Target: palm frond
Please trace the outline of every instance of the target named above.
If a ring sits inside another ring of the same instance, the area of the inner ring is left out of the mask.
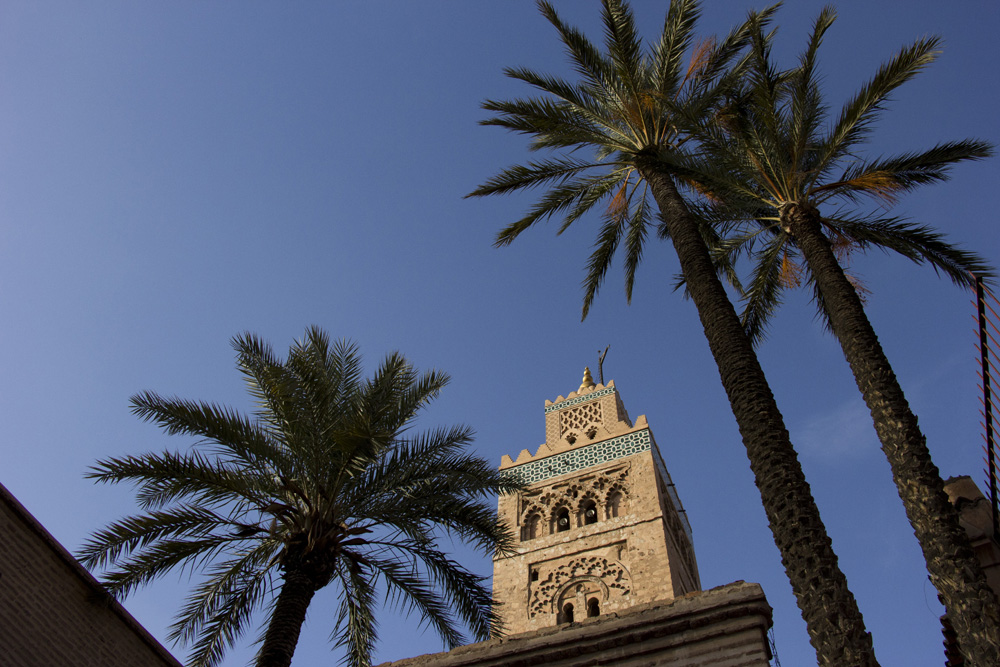
[[[685,56],[693,40],[694,29],[700,14],[696,0],[683,0],[675,2],[671,2],[666,16],[662,33],[653,51],[652,68],[656,91],[663,99],[674,98],[682,83],[683,75],[681,71]]]
[[[602,21],[604,25],[606,47],[613,69],[615,84],[624,86],[633,97],[648,86],[647,82],[635,77],[644,73],[642,46],[631,9],[620,0],[602,0]]]
[[[578,30],[564,23],[550,3],[544,0],[539,0],[538,5],[541,13],[557,30],[561,40],[566,47],[572,63],[577,73],[582,76],[587,84],[594,89],[602,89],[613,80],[613,68],[600,51]]]
[[[626,177],[620,170],[605,174],[601,174],[589,177],[571,179],[549,189],[536,204],[532,206],[528,214],[522,219],[510,224],[499,232],[494,244],[499,247],[508,245],[523,232],[541,220],[565,213],[565,218],[559,231],[565,230],[568,226],[581,217],[610,192]]]
[[[583,171],[594,168],[594,163],[570,156],[562,158],[533,162],[523,165],[516,165],[504,170],[489,179],[482,185],[470,193],[465,197],[478,197],[497,194],[507,194],[520,190],[543,186],[551,183],[560,184]]]
[[[606,215],[587,263],[587,272],[583,284],[585,294],[583,304],[582,319],[585,319],[594,300],[611,266],[612,261],[629,220],[626,208],[624,212],[619,210],[617,215],[613,214]]]
[[[379,558],[367,553],[365,559],[384,579],[387,585],[387,595],[388,601],[408,614],[414,612],[418,613],[421,623],[426,623],[434,629],[442,639],[448,650],[466,643],[466,639],[456,628],[457,624],[448,601],[436,592],[436,587],[421,576],[412,563],[402,563],[392,558]]]
[[[819,200],[841,195],[851,198],[857,194],[868,194],[884,199],[884,192],[892,195],[910,190],[920,185],[947,180],[948,174],[952,166],[965,161],[976,161],[993,156],[993,146],[988,142],[977,140],[965,140],[938,144],[929,150],[852,164],[837,181],[814,188],[811,194]]]
[[[781,289],[786,286],[782,281],[784,260],[787,256],[783,235],[772,238],[763,249],[753,253],[753,268],[752,275],[742,296],[744,306],[741,315],[741,320],[748,335],[755,344],[759,344],[766,336],[769,320],[782,303]]]
[[[238,456],[249,464],[262,463],[274,464],[283,457],[281,453],[273,444],[267,435],[257,424],[226,407],[210,403],[198,402],[175,398],[165,398],[152,391],[145,391],[130,398],[131,412],[144,421],[154,423],[162,428],[169,435],[187,435],[202,438],[204,442],[212,443]]]
[[[97,462],[84,476],[101,483],[133,482],[138,486],[137,499],[142,509],[157,509],[175,501],[185,501],[204,506],[220,506],[242,501],[261,503],[266,497],[266,489],[262,490],[257,477],[245,467],[238,466],[209,457],[197,451],[184,455],[170,452],[113,458]]]
[[[915,224],[896,217],[884,218],[838,216],[830,218],[825,218],[823,222],[849,238],[860,248],[876,247],[885,251],[892,250],[919,264],[926,262],[937,272],[944,275],[956,284],[965,287],[974,287],[974,274],[989,278],[995,277],[995,270],[985,259],[970,251],[964,250],[948,242],[944,235],[927,226]]]
[[[627,303],[631,303],[633,290],[637,268],[641,261],[646,239],[648,234],[652,215],[649,204],[649,197],[646,193],[646,184],[637,184],[637,188],[641,187],[643,191],[634,195],[636,202],[629,220],[625,241],[625,288]]]
[[[797,166],[804,164],[807,152],[814,146],[819,126],[826,116],[826,109],[822,102],[815,71],[817,52],[825,34],[836,19],[836,11],[831,7],[825,7],[815,21],[814,28],[806,49],[800,57],[799,66],[789,80],[790,115],[789,119],[790,163]]]
[[[884,104],[894,90],[911,79],[936,59],[941,40],[935,36],[919,40],[902,50],[880,68],[872,79],[864,85],[854,97],[845,104],[835,125],[828,137],[820,145],[820,165],[828,165],[847,155],[859,144],[867,138],[873,123],[884,108]]]
[[[210,667],[220,664],[224,655],[244,634],[255,613],[263,604],[263,599],[273,588],[272,571],[268,566],[276,545],[260,544],[246,553],[214,565],[207,571],[205,580],[187,599],[170,631],[169,639],[183,643],[193,642],[189,659],[191,665]]]
[[[492,607],[492,598],[489,591],[484,585],[484,578],[469,571],[437,549],[426,543],[417,541],[395,541],[386,547],[389,551],[404,554],[409,558],[416,559],[426,571],[428,577],[435,587],[442,589],[451,609],[470,627],[476,640],[482,641],[490,638],[492,626],[497,622]],[[448,639],[443,636],[447,644]]]
[[[337,647],[344,647],[348,650],[343,662],[354,667],[366,667],[370,665],[377,634],[377,619],[375,613],[375,591],[373,583],[355,560],[341,566],[337,574],[343,593],[337,620],[331,638]]]
[[[733,27],[729,33],[722,40],[715,40],[702,68],[700,76],[692,81],[698,85],[718,85],[721,77],[731,77],[731,80],[720,88],[718,92],[728,92],[744,74],[748,59],[744,53],[753,32],[766,30],[781,4],[777,3],[759,11],[749,11],[743,23]]]
[[[210,561],[227,548],[234,539],[228,536],[208,535],[204,537],[194,538],[186,536],[180,539],[161,539],[117,559],[115,569],[103,573],[102,582],[110,593],[120,599],[124,598],[137,588],[145,585],[177,568],[192,571],[200,565]]]
[[[78,553],[80,561],[88,567],[102,567],[130,553],[169,538],[206,538],[219,528],[233,525],[230,519],[204,507],[183,504],[169,509],[152,511],[145,514],[124,518],[97,532],[88,539]]]

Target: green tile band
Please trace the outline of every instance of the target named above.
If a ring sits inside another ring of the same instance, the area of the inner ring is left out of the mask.
[[[570,399],[566,399],[557,402],[545,408],[544,412],[547,414],[552,411],[562,409],[600,397],[610,394],[615,393],[616,389],[613,387],[607,387],[607,388]]]
[[[530,484],[598,465],[641,452],[651,450],[651,436],[648,428],[633,433],[590,444],[536,461],[525,463],[509,470],[524,482]]]
[[[654,455],[654,462],[666,482],[668,495],[678,513],[685,533],[690,541],[692,537],[691,526],[676,491],[675,487],[657,448],[652,448],[652,436],[648,428],[642,430],[584,446],[539,460],[525,463],[509,469],[510,473],[519,477],[524,483],[531,484],[598,465],[645,451],[652,451]]]

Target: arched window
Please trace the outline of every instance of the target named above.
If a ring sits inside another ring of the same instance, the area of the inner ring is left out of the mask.
[[[522,541],[532,540],[539,537],[541,521],[540,516],[534,513],[529,515],[522,528]]]
[[[599,600],[596,598],[589,598],[587,605],[587,617],[595,617],[600,615]]]
[[[559,623],[572,623],[574,620],[574,608],[572,603],[568,603],[563,606],[560,616],[558,620]]]
[[[609,519],[618,517],[622,511],[622,505],[623,495],[618,491],[614,491],[608,496],[606,508],[607,510],[607,515]]]
[[[585,500],[581,507],[582,522],[584,525],[595,524],[598,520],[598,516],[596,503],[592,500]]]
[[[561,532],[568,531],[570,527],[570,520],[568,508],[562,507],[556,514],[556,531]]]

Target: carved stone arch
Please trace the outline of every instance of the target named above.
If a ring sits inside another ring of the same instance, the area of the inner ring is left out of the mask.
[[[571,503],[567,500],[563,499],[552,506],[548,522],[550,534],[568,531],[572,526],[572,518],[574,514]]]
[[[531,502],[524,505],[521,512],[521,517],[523,518],[533,513],[545,517],[548,512],[548,508],[537,502]]]
[[[554,612],[558,615],[561,610],[559,603],[570,585],[595,580],[600,582],[600,591],[607,591],[607,597],[603,598],[601,608],[608,609],[607,601],[613,602],[631,594],[631,576],[625,564],[618,560],[604,556],[594,555],[583,555],[566,562],[542,575],[539,580],[531,584],[528,606],[529,618]],[[580,606],[579,601],[573,605],[577,612],[584,614],[585,606]]]
[[[601,471],[591,482],[591,487],[603,494],[606,494],[610,488],[616,485],[623,488],[627,486],[627,482],[630,466],[626,465],[616,467],[610,470]]]
[[[582,526],[597,523],[601,517],[601,503],[598,495],[594,490],[589,490],[582,495],[577,505],[577,510],[576,515],[577,521],[577,525]]]
[[[559,614],[564,604],[578,597],[589,597],[594,594],[598,594],[602,603],[606,602],[610,596],[610,588],[599,577],[592,575],[585,575],[573,579],[566,583],[557,590],[550,603],[552,613]],[[580,586],[584,586],[584,591],[579,591]],[[581,614],[584,609],[580,608]]]
[[[545,510],[542,506],[533,503],[525,509],[520,518],[521,528],[521,541],[527,541],[541,537],[546,533],[544,527],[548,523]]]
[[[624,498],[628,498],[630,494],[629,493],[628,485],[622,483],[618,481],[615,481],[608,485],[605,494],[605,500],[613,493],[620,493]]]
[[[629,497],[626,488],[618,484],[612,484],[605,495],[603,506],[606,519],[610,520],[628,513],[629,507]]]
[[[601,500],[601,494],[592,486],[591,486],[582,492],[576,504],[578,508],[588,501],[588,500],[600,504]]]

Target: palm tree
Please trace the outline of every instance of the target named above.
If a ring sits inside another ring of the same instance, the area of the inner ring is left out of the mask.
[[[643,50],[630,9],[621,0],[603,0],[603,13],[607,53],[603,53],[577,30],[563,23],[549,2],[538,2],[543,14],[557,30],[582,80],[576,84],[519,67],[505,73],[542,91],[542,97],[509,101],[487,101],[483,107],[497,114],[484,122],[533,136],[532,148],[562,151],[560,156],[507,168],[473,192],[471,196],[502,194],[539,186],[549,188],[527,216],[500,231],[496,245],[506,245],[536,222],[563,215],[563,229],[604,203],[603,221],[587,271],[584,317],[620,244],[624,241],[626,289],[630,297],[635,271],[654,218],[654,203],[677,253],[688,291],[695,304],[739,427],[771,530],[821,665],[876,665],[871,639],[842,572],[779,412],[750,342],[715,270],[698,221],[690,213],[664,160],[683,153],[687,139],[672,122],[679,109],[697,116],[716,115],[723,93],[734,84],[748,27],[771,16],[773,8],[754,16],[719,42],[707,41],[694,46],[693,31],[699,11],[694,0],[672,0],[660,38],[647,55]],[[693,45],[689,67],[682,64]]]
[[[717,257],[725,267],[745,252],[755,261],[751,280],[744,290],[747,300],[743,323],[754,338],[762,337],[768,317],[780,301],[780,290],[800,280],[799,257],[803,260],[822,312],[840,343],[871,414],[905,509],[922,549],[931,579],[940,594],[967,659],[982,667],[1000,665],[1000,607],[987,583],[926,446],[925,439],[867,317],[857,289],[838,261],[838,254],[872,246],[895,251],[915,261],[925,262],[960,285],[973,286],[974,274],[990,275],[988,265],[974,254],[957,249],[932,229],[876,214],[819,210],[836,201],[851,203],[868,196],[890,205],[898,194],[922,184],[943,180],[954,163],[988,157],[992,148],[983,141],[968,140],[941,144],[922,152],[864,161],[856,153],[891,93],[934,60],[940,40],[925,38],[900,51],[849,101],[829,129],[816,72],[816,53],[836,14],[829,7],[820,14],[798,66],[783,73],[770,62],[770,36],[755,30],[745,89],[725,123],[700,123],[705,153],[696,170],[705,173],[701,186],[719,200],[714,213],[724,219],[744,220],[744,231],[721,242]]]
[[[484,551],[509,549],[513,538],[497,520],[492,494],[519,490],[519,484],[463,449],[472,439],[472,430],[463,425],[417,433],[410,430],[423,407],[448,383],[448,375],[435,371],[419,373],[398,353],[388,355],[371,379],[363,379],[361,357],[353,342],[332,342],[322,330],[313,327],[291,347],[286,362],[276,357],[269,345],[249,333],[233,338],[238,366],[258,407],[251,417],[222,406],[143,393],[131,398],[133,413],[173,434],[196,436],[200,441],[187,453],[146,454],[99,461],[87,475],[103,483],[134,482],[141,513],[115,522],[95,535],[82,547],[81,560],[90,567],[115,566],[103,575],[108,591],[119,597],[176,568],[203,571],[204,578],[191,593],[171,630],[171,640],[194,644],[191,665],[217,665],[262,608],[268,615],[256,665],[289,665],[313,594],[331,583],[342,593],[333,636],[346,648],[349,665],[369,666],[376,637],[376,590],[378,586],[437,630],[449,648],[465,642],[458,624],[464,621],[478,640],[499,632],[483,578],[469,572],[434,545],[439,531],[459,536]]]

